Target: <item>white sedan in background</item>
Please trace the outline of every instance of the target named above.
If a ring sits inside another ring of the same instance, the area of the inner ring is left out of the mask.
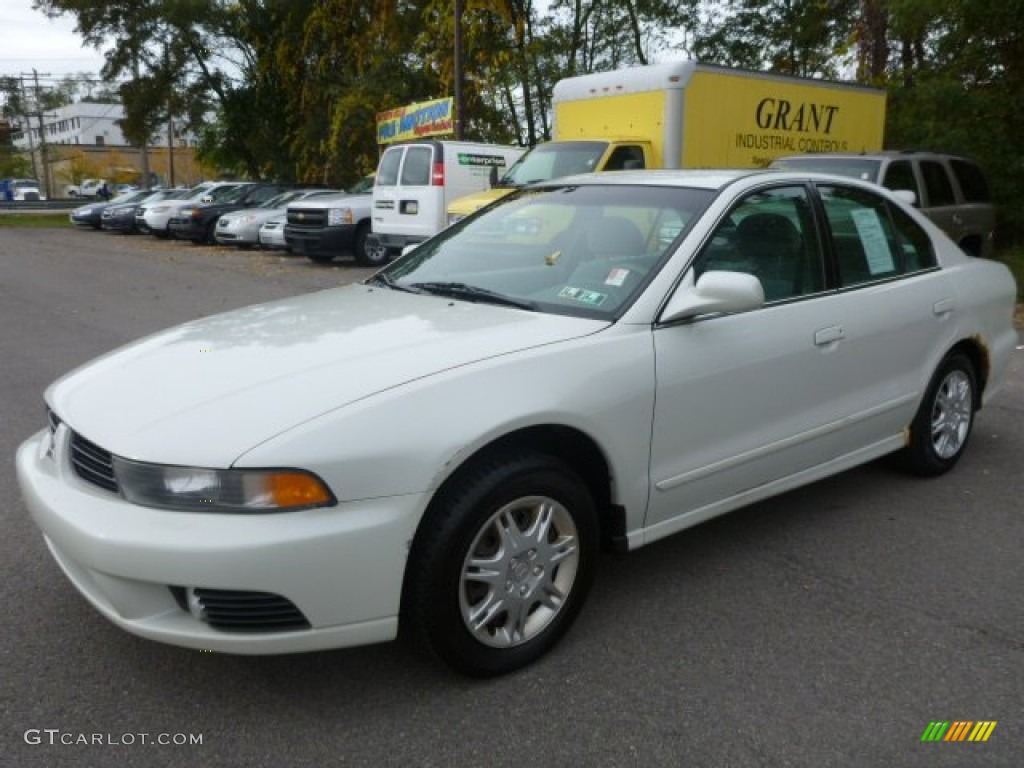
[[[390,640],[400,629],[462,673],[485,676],[522,668],[553,647],[582,608],[602,546],[632,550],[723,513],[896,451],[911,471],[933,476],[951,469],[966,449],[976,411],[996,395],[1018,336],[1011,325],[1016,285],[1004,265],[967,256],[924,217],[875,185],[805,172],[598,173],[523,189],[422,244],[365,282],[198,320],[133,343],[62,377],[45,392],[50,424],[20,447],[16,462],[22,494],[57,563],[87,600],[116,625],[144,637],[194,648],[249,654],[286,653]]]
[[[259,233],[259,241],[261,246],[269,249],[280,250],[288,248],[284,232],[284,228],[287,222],[286,215],[281,215],[265,222],[261,225]]]
[[[260,245],[260,228],[268,221],[286,216],[288,203],[320,196],[338,194],[341,190],[305,189],[285,192],[273,198],[262,205],[224,214],[218,218],[215,230],[215,238],[218,244],[226,245],[249,246]]]

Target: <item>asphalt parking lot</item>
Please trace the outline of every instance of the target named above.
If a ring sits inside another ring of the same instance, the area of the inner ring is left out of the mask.
[[[344,259],[326,266],[276,254],[209,248],[87,231],[0,229],[0,456],[1,575],[6,612],[2,635],[0,765],[9,766],[759,766],[1021,766],[1024,759],[1024,349],[1016,352],[1006,389],[978,417],[971,445],[955,471],[937,480],[912,479],[879,462],[726,516],[627,556],[606,556],[583,615],[557,650],[523,673],[484,682],[461,679],[398,644],[282,657],[239,657],[174,648],[138,639],[113,627],[81,598],[55,565],[18,495],[12,459],[18,443],[43,426],[42,390],[53,378],[105,351],[168,325],[240,306],[352,282],[371,273]],[[934,720],[998,722],[986,743],[921,743],[923,731]]]

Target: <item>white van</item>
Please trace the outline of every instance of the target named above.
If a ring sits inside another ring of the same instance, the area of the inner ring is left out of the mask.
[[[367,242],[367,249],[383,249],[387,251],[385,261],[399,254],[405,246],[421,242],[443,230],[447,223],[447,205],[457,198],[489,188],[492,168],[496,168],[499,177],[524,153],[526,148],[459,141],[425,140],[393,145],[383,153],[378,167],[373,191],[372,234]]]

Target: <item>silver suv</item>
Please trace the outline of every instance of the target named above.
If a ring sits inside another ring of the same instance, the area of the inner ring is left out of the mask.
[[[832,154],[828,153],[790,156],[778,159],[771,164],[771,168],[834,173],[873,182],[895,191],[908,191],[913,193],[913,203],[966,252],[974,256],[991,256],[995,215],[988,184],[978,165],[963,157],[929,152],[909,151],[884,151],[859,154]]]

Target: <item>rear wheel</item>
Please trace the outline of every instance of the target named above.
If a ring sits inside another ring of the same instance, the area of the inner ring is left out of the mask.
[[[901,455],[905,464],[911,471],[924,476],[939,475],[951,469],[962,455],[970,437],[977,398],[977,378],[973,364],[964,353],[954,352],[947,356],[937,369],[911,426],[909,443]]]
[[[598,528],[594,504],[588,488],[568,466],[553,457],[530,454],[503,454],[472,469],[449,489],[425,518],[410,555],[403,605],[403,631],[460,672],[481,677],[507,673],[529,664],[552,648],[572,623],[581,608],[591,583],[597,554]]]
[[[353,251],[356,262],[362,266],[373,267],[383,266],[391,261],[393,257],[392,252],[376,239],[370,237],[370,228],[368,224],[361,224],[356,233]]]

